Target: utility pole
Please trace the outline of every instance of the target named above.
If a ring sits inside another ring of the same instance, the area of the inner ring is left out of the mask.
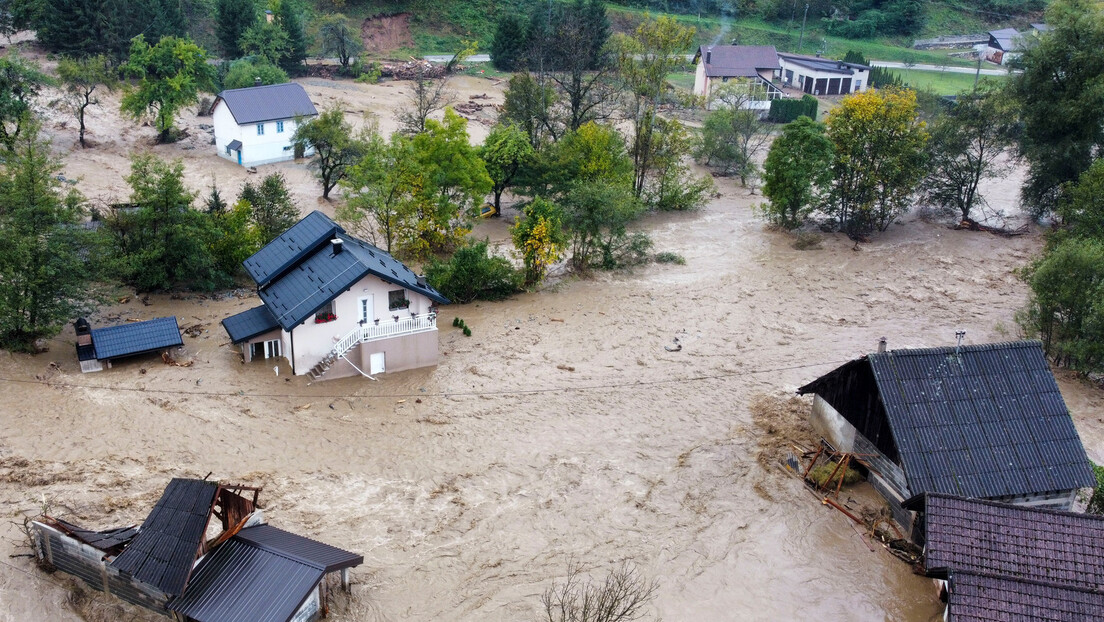
[[[809,6],[806,2],[804,12],[801,33],[799,40],[798,53],[802,52],[803,40]]]
[[[979,50],[977,50],[977,69],[975,75],[975,79],[973,89],[976,92],[977,87],[980,74],[980,70],[982,61],[982,52]]]

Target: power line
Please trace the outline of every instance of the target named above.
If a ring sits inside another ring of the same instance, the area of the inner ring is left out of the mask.
[[[207,397],[284,398],[302,398],[306,397],[335,399],[352,398],[400,398],[423,397],[485,397],[519,395],[530,395],[565,392],[576,392],[605,389],[656,386],[733,378],[846,363],[848,360],[800,364],[769,369],[719,373],[648,381],[632,381],[535,389],[510,389],[491,391],[452,391],[369,394],[312,394],[306,395],[286,393],[249,393],[242,391],[225,392],[133,387],[103,386],[66,382],[51,382],[47,380],[35,380],[0,377],[0,382],[46,386],[57,388],[100,390],[122,392],[149,393]]]

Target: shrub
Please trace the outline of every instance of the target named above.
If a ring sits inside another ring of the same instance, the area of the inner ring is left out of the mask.
[[[778,99],[772,100],[768,114],[768,120],[777,123],[789,123],[801,116],[806,116],[815,121],[818,110],[818,99],[806,94],[800,99]]]
[[[664,251],[656,254],[655,259],[657,263],[684,265],[686,262],[684,257],[676,253]]]
[[[490,255],[487,241],[481,241],[463,246],[446,262],[433,259],[426,270],[427,280],[445,296],[455,303],[464,304],[477,300],[502,300],[521,290],[522,274],[514,268],[506,258]]]
[[[463,334],[468,337],[472,336],[472,332],[470,328],[464,325],[463,330]]]
[[[798,250],[815,250],[821,248],[822,237],[818,234],[814,232],[800,232],[795,237],[792,247]]]

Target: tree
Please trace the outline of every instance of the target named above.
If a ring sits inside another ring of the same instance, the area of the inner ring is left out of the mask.
[[[827,209],[838,221],[840,228],[852,236],[861,236],[875,229],[884,231],[908,206],[908,201],[924,172],[924,147],[928,138],[924,123],[917,118],[915,92],[908,90],[870,90],[846,96],[827,116],[827,134],[834,147],[831,185],[827,193]]]
[[[633,193],[639,199],[642,195],[646,178],[650,171],[654,154],[653,131],[658,107],[667,85],[667,75],[684,62],[683,56],[693,40],[695,29],[681,26],[675,19],[665,16],[656,19],[646,18],[637,28],[632,36],[618,35],[617,42],[618,64],[621,77],[627,87],[631,97],[629,113],[633,123],[633,136],[629,151],[633,159],[634,169]]]
[[[416,206],[413,197],[420,182],[420,175],[409,138],[397,133],[387,142],[375,131],[369,131],[365,137],[364,153],[359,162],[348,168],[345,176],[340,182],[347,200],[345,204],[337,209],[337,218],[351,228],[359,237],[363,237],[392,254],[400,254],[400,246],[405,251],[405,241],[417,238]]]
[[[277,22],[267,22],[262,20],[255,23],[244,32],[239,41],[239,45],[243,53],[261,58],[268,63],[284,67],[290,53],[291,47],[290,39],[286,31]]]
[[[279,173],[273,173],[265,177],[257,186],[247,181],[239,195],[239,202],[245,201],[249,207],[250,220],[255,227],[258,240],[261,246],[269,243],[287,230],[300,219],[299,210],[293,202],[287,187],[285,178]]]
[[[181,161],[166,162],[150,154],[139,154],[132,158],[131,173],[126,179],[132,190],[130,201],[135,207],[115,207],[104,217],[104,228],[114,249],[111,254],[115,273],[124,282],[141,291],[151,291],[182,287],[207,290],[230,283],[229,275],[219,271],[213,260],[210,249],[217,235],[207,214],[190,208],[195,196],[183,183],[184,169]]]
[[[756,175],[755,157],[769,142],[771,135],[771,126],[760,119],[759,111],[748,107],[749,103],[755,100],[755,90],[748,84],[740,82],[729,82],[716,88],[713,95],[715,110],[709,113],[703,125],[701,142],[696,154],[699,160],[725,175],[738,175],[743,187]]]
[[[527,39],[526,35],[527,27],[525,18],[515,13],[507,13],[498,20],[490,51],[491,61],[494,67],[502,71],[514,71],[524,66],[527,61],[526,57]]]
[[[524,284],[529,287],[538,284],[545,276],[549,267],[562,258],[567,238],[563,224],[563,212],[556,204],[537,197],[525,207],[522,217],[517,220],[510,230],[515,248],[522,258],[525,268]]]
[[[337,108],[322,112],[318,117],[299,123],[292,140],[297,149],[305,150],[312,147],[315,152],[310,165],[316,169],[323,189],[322,197],[328,200],[330,192],[346,174],[346,170],[360,159],[364,151],[364,140],[353,132],[352,127],[345,121],[343,111]]]
[[[600,0],[574,0],[558,6],[549,29],[543,31],[550,39],[545,48],[548,53],[548,76],[562,94],[559,100],[566,108],[562,115],[566,130],[575,130],[585,123],[609,118],[616,93],[609,76],[616,67],[610,50],[606,44],[609,38],[610,26],[604,2]]]
[[[524,131],[534,149],[539,149],[549,138],[554,141],[558,139],[562,132],[559,126],[552,121],[550,112],[556,102],[556,96],[552,87],[544,85],[536,80],[527,71],[516,74],[510,78],[504,97],[503,111],[498,122],[516,125]]]
[[[213,69],[207,62],[206,52],[190,40],[173,37],[165,37],[154,46],[148,44],[140,34],[133,41],[130,58],[125,67],[126,72],[139,78],[137,88],[130,89],[122,99],[121,110],[137,120],[150,113],[155,114],[155,123],[159,133],[158,142],[168,142],[172,137],[173,121],[178,110],[197,101],[199,90],[210,91],[213,84]]]
[[[57,71],[66,91],[68,105],[77,117],[79,125],[79,141],[82,147],[86,147],[85,135],[86,129],[85,118],[87,107],[99,105],[100,101],[95,94],[96,89],[102,86],[104,90],[113,91],[118,87],[118,79],[116,71],[111,67],[108,58],[102,54],[78,59],[62,58],[58,63]]]
[[[584,271],[593,268],[611,269],[639,262],[650,245],[650,241],[644,233],[629,235],[626,227],[643,212],[642,204],[633,197],[630,186],[599,180],[594,182],[573,184],[560,203],[564,212],[564,224],[571,237],[571,264],[574,269]]]
[[[1098,158],[1104,155],[1104,53],[1104,9],[1090,0],[1056,0],[1047,7],[1046,22],[1051,29],[1040,37],[1038,43],[1025,49],[1020,60],[1023,72],[1012,77],[1008,85],[1009,91],[1018,108],[1022,129],[1017,150],[1028,161],[1029,171],[1021,193],[1024,203],[1039,215],[1054,211],[1060,202],[1063,184],[1074,181]]]
[[[447,77],[431,77],[428,64],[424,63],[416,63],[412,92],[408,96],[408,106],[404,106],[397,116],[403,132],[412,135],[420,133],[425,131],[427,118],[435,112],[442,110],[452,102],[455,96],[448,88]]]
[[[501,196],[522,169],[532,164],[535,153],[525,133],[515,125],[500,125],[495,126],[488,135],[479,151],[479,156],[483,161],[492,182],[495,216],[501,215]]]
[[[232,276],[242,272],[242,263],[256,252],[263,246],[258,228],[253,223],[252,205],[248,201],[239,200],[227,210],[220,210],[208,213],[214,232],[209,248],[212,260],[217,271],[225,275]]]
[[[1104,158],[1096,160],[1088,170],[1082,174],[1078,181],[1068,192],[1064,192],[1063,200],[1058,209],[1058,213],[1068,233],[1073,236],[1094,239],[1104,242]]]
[[[34,12],[37,7],[37,3],[26,0],[0,0],[0,36],[6,37],[10,44],[12,35],[32,27],[34,18]]]
[[[60,162],[51,156],[49,143],[39,135],[39,125],[28,121],[24,132],[14,139],[0,172],[0,348],[32,351],[35,339],[55,335],[68,319],[86,310],[88,269],[81,256],[84,234],[78,223],[81,216],[81,199],[74,190],[64,196],[55,175],[61,170]]]
[[[1025,311],[1019,318],[1022,326],[1031,334],[1036,334],[1042,339],[1044,347],[1055,363],[1085,372],[1104,370],[1104,240],[1074,237],[1062,241],[1052,250],[1027,269],[1025,275],[1032,291],[1031,297]]]
[[[187,22],[185,18],[181,0],[147,0],[153,17],[143,31],[152,41],[159,41],[165,37],[185,37],[187,33]]]
[[[15,142],[18,138],[25,122],[30,119],[31,107],[41,88],[51,83],[50,78],[41,72],[37,66],[15,54],[0,57],[0,144],[9,149],[14,148]]]
[[[646,182],[644,200],[649,207],[665,211],[682,211],[700,208],[704,203],[709,192],[715,188],[710,177],[699,177],[695,178],[685,160],[692,150],[692,141],[684,125],[677,120],[658,117],[653,130],[653,161],[652,172]]]
[[[358,30],[349,27],[348,18],[341,14],[326,15],[320,20],[319,35],[323,55],[337,57],[343,68],[347,68],[351,60],[355,59],[363,50],[363,44]]]
[[[223,89],[234,89],[251,87],[256,85],[256,81],[259,77],[261,85],[283,84],[289,81],[288,75],[281,69],[262,57],[251,57],[257,59],[245,58],[234,61],[223,79]]]
[[[240,44],[242,37],[257,21],[257,9],[253,2],[248,0],[218,0],[215,21],[215,34],[224,58],[239,58],[245,54]]]
[[[998,93],[983,89],[980,93],[961,93],[952,108],[935,120],[931,127],[931,140],[929,144],[928,173],[922,185],[922,197],[931,203],[956,210],[962,220],[970,219],[974,207],[985,203],[978,189],[983,180],[1002,176],[1012,169],[1010,165],[1000,160],[1009,145],[1006,121],[1011,115],[1003,99]]]
[[[613,127],[590,122],[582,126],[576,131],[568,133],[543,154],[542,177],[529,189],[531,195],[539,195],[557,199],[568,193],[577,185],[599,183],[623,189],[632,194],[633,164],[626,151],[624,140]]]
[[[786,229],[792,229],[800,227],[819,201],[817,189],[828,187],[830,183],[830,168],[833,158],[833,145],[825,134],[825,127],[807,117],[800,117],[784,127],[781,135],[772,144],[764,163],[763,183],[762,192],[770,201],[764,209],[767,220]]]
[[[650,602],[654,599],[658,589],[657,581],[645,579],[637,569],[627,564],[623,564],[608,573],[603,581],[599,582],[586,578],[579,566],[572,564],[563,583],[556,582],[543,593],[541,601],[547,622],[629,622],[643,618]]]
[[[467,244],[459,248],[446,263],[433,258],[426,268],[426,278],[431,285],[454,303],[465,304],[478,300],[502,300],[520,290],[520,277],[507,258],[489,254],[487,241],[482,241]]]
[[[288,50],[286,55],[280,63],[281,67],[290,72],[298,71],[306,57],[309,44],[303,21],[302,10],[295,0],[279,0],[274,22],[281,27],[288,37]]]

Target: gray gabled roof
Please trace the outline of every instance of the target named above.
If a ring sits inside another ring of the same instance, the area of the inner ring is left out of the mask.
[[[316,116],[318,112],[302,86],[293,82],[281,84],[225,90],[219,93],[212,110],[221,102],[225,103],[238,124],[243,125],[268,121],[294,118],[298,116]]]
[[[112,566],[169,595],[178,595],[183,593],[204,536],[207,523],[218,488],[218,483],[191,479],[173,478],[141,527],[138,533],[123,552],[111,562]]]
[[[289,269],[306,255],[329,242],[336,233],[345,231],[320,211],[315,210],[309,214],[243,262],[243,266],[259,287],[263,287]]]
[[[943,493],[975,498],[990,498],[1066,491],[1095,485],[1095,479],[1080,439],[1038,341],[1019,342],[891,351],[869,355],[846,365],[797,390],[801,393],[835,394],[864,365],[872,372],[877,394],[872,397],[872,409],[836,409],[858,428],[881,406],[912,494]]]
[[[171,602],[168,608],[200,622],[209,622],[247,619],[253,622],[285,622],[292,617],[326,573],[359,565],[363,562],[363,556],[267,525],[258,525],[241,531],[201,561],[185,594]]]
[[[695,63],[700,62],[704,63],[705,73],[707,77],[754,77],[758,75],[758,70],[765,69],[777,70],[779,66],[778,55],[775,46],[712,45],[714,46],[700,46],[694,59]]]
[[[280,326],[266,306],[263,304],[227,318],[221,322],[231,339],[231,342],[237,344],[276,329]]]
[[[949,577],[947,608],[947,622],[1007,622],[1011,620],[1026,622],[1054,622],[1104,620],[1104,594],[1097,589],[1066,587],[1043,582],[987,573],[955,572]]]
[[[990,43],[996,43],[999,48],[1004,51],[1013,51],[1019,47],[1018,42],[1020,38],[1020,34],[1015,28],[1005,28],[992,31],[988,33],[991,39]]]
[[[128,323],[115,326],[91,329],[91,337],[96,359],[105,360],[139,354],[183,345],[175,315],[141,322]]]

